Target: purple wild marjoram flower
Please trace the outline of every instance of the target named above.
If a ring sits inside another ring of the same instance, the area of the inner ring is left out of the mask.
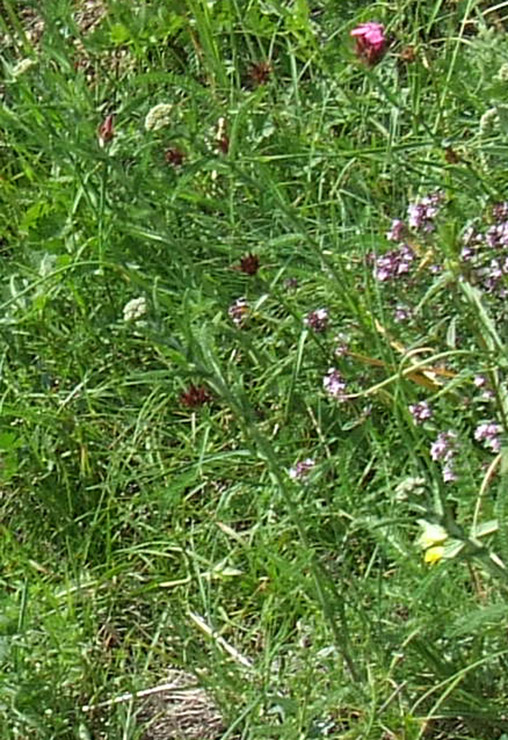
[[[228,308],[228,314],[231,319],[235,325],[240,327],[244,322],[249,312],[249,306],[248,301],[242,297],[235,300],[233,304]]]
[[[462,262],[473,263],[477,260],[478,256],[478,245],[472,244],[466,244],[462,249],[460,253],[460,258]]]
[[[488,230],[485,235],[485,240],[488,247],[498,249],[508,246],[508,221],[504,221],[493,224]]]
[[[402,304],[397,304],[394,313],[394,317],[395,321],[399,322],[403,322],[408,321],[412,318],[412,312],[411,308]]]
[[[488,264],[481,268],[476,270],[476,275],[481,281],[483,289],[488,293],[495,293],[497,296],[502,298],[506,296],[506,287],[500,286],[501,281],[506,274],[508,265],[506,260],[502,265],[499,260],[494,258]]]
[[[334,350],[334,354],[340,357],[346,355],[349,350],[349,342],[348,337],[345,333],[340,333],[334,338],[337,343]]]
[[[472,225],[467,227],[462,236],[463,247],[460,253],[460,258],[462,262],[471,263],[474,265],[478,260],[480,249],[484,241],[484,235],[478,231],[476,227]]]
[[[504,202],[496,203],[492,208],[492,216],[496,222],[505,221],[508,217],[508,202]]]
[[[409,205],[408,210],[408,214],[409,226],[417,231],[422,231],[426,233],[432,232],[435,227],[434,221],[439,211],[439,208],[444,197],[444,193],[437,192],[424,196],[421,200]]]
[[[508,294],[508,283],[507,279],[508,273],[508,219],[492,224],[483,235],[473,226],[468,227],[463,236],[464,245],[460,253],[461,262],[467,265],[475,283],[479,285],[485,292],[503,300]],[[494,216],[505,218],[508,212],[508,203],[498,204]]]
[[[457,436],[455,432],[451,431],[447,431],[439,433],[437,440],[431,445],[430,454],[433,461],[444,461],[442,472],[444,482],[451,482],[457,480],[457,477],[454,466],[454,457],[457,451]]]
[[[294,480],[301,480],[307,477],[310,472],[315,464],[315,460],[308,458],[304,460],[299,462],[294,466],[289,469],[288,473],[290,478]]]
[[[429,405],[428,401],[423,401],[418,403],[409,405],[409,410],[414,420],[415,424],[420,424],[432,417],[432,410]]]
[[[327,394],[333,398],[340,401],[345,400],[345,395],[346,383],[340,372],[334,368],[330,368],[327,375],[324,376],[323,381],[323,386]]]
[[[406,231],[406,227],[404,223],[401,219],[394,219],[391,223],[390,230],[386,233],[386,237],[389,241],[398,242],[402,242]]]
[[[451,462],[445,464],[442,470],[442,473],[444,482],[453,482],[458,480],[458,477],[452,463]]]
[[[473,383],[475,387],[482,390],[480,398],[481,401],[490,401],[494,399],[495,395],[493,391],[487,385],[487,378],[483,375],[478,375],[473,378]]]
[[[328,310],[325,308],[321,308],[316,310],[315,310],[308,313],[304,320],[304,324],[315,331],[316,333],[320,333],[324,332],[328,328],[329,318]]]
[[[456,442],[457,436],[455,432],[452,431],[440,432],[437,439],[434,443],[432,443],[430,452],[432,460],[437,461],[443,460],[449,462],[455,454],[456,450]]]
[[[465,230],[462,236],[462,241],[464,246],[468,246],[480,244],[483,242],[483,236],[474,225],[469,225]]]
[[[374,269],[373,274],[376,279],[382,283],[409,273],[415,257],[414,253],[410,246],[406,244],[402,244],[399,248],[391,250],[384,254],[378,257],[374,257]]]
[[[501,443],[500,436],[502,429],[500,425],[494,422],[487,422],[479,425],[473,434],[476,441],[483,442],[485,447],[493,452],[499,452],[501,448]]]

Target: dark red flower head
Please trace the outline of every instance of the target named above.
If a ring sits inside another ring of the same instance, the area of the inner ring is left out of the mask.
[[[166,163],[173,166],[178,167],[182,165],[185,158],[185,153],[176,147],[170,147],[165,152],[165,159]]]
[[[212,401],[212,395],[205,386],[198,386],[194,384],[191,384],[186,391],[182,392],[180,396],[180,404],[189,408],[197,408]]]
[[[247,274],[247,275],[252,276],[256,274],[259,270],[260,262],[259,257],[254,254],[250,253],[241,257],[239,267],[238,265],[236,269]]]

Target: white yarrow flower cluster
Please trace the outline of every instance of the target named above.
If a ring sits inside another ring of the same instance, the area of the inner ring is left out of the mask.
[[[145,296],[140,296],[142,297],[135,298],[129,301],[123,308],[123,317],[125,322],[131,322],[140,320],[147,312],[147,304]]]
[[[145,118],[145,129],[148,131],[156,131],[168,126],[171,122],[171,114],[173,110],[173,104],[160,103],[150,109]]]
[[[419,495],[423,494],[425,487],[425,479],[421,477],[414,477],[410,476],[400,481],[395,490],[395,499],[400,502],[408,499],[410,495]]]
[[[479,127],[481,135],[488,135],[492,133],[498,127],[499,123],[499,113],[497,107],[493,107],[486,110],[483,114],[480,119],[480,123]]]

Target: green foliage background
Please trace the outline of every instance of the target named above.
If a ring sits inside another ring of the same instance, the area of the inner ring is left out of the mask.
[[[475,0],[455,2],[205,1],[107,2],[103,18],[87,31],[69,0],[30,4],[3,0],[0,165],[1,352],[0,405],[2,593],[0,597],[0,727],[4,738],[150,738],[136,702],[87,714],[81,707],[162,683],[170,667],[194,673],[215,698],[224,718],[223,738],[502,738],[506,732],[506,506],[504,461],[485,479],[494,456],[474,441],[473,430],[488,412],[475,395],[473,376],[486,372],[494,392],[490,416],[505,425],[506,317],[503,303],[471,282],[460,261],[461,237],[468,224],[489,224],[490,206],[506,199],[506,12]],[[436,233],[414,245],[421,265],[413,282],[386,287],[374,280],[368,254],[389,249],[385,236],[392,218],[404,218],[408,204],[439,188],[446,200]],[[461,552],[429,568],[415,544],[419,518],[443,524]],[[349,33],[359,22],[383,22],[389,42],[385,59],[370,69],[356,58]],[[459,481],[447,487],[428,450],[438,431],[454,428],[461,441]],[[410,357],[448,369],[453,379],[426,387],[406,374]],[[343,406],[325,397],[321,378],[336,364],[356,398]],[[214,402],[193,410],[182,405],[181,394],[192,384],[207,386]],[[144,117],[158,103],[173,104],[170,126],[147,132]],[[332,326],[326,334],[312,333],[303,324],[307,312],[325,305]],[[414,426],[407,405],[427,398],[436,410],[429,426]],[[123,321],[124,305],[143,295],[148,309],[141,322]],[[287,470],[309,456],[317,466],[303,483],[290,481]],[[227,310],[242,295],[249,301],[249,319],[239,329]],[[253,277],[236,268],[247,253],[257,254],[261,267]],[[415,319],[402,325],[392,315],[399,300],[412,305]],[[114,137],[101,148],[97,127],[114,113]],[[337,359],[334,336],[347,333],[351,355]],[[266,84],[257,85],[251,69],[260,62],[270,65]],[[420,492],[401,498],[398,486],[421,477]],[[164,158],[167,148],[181,149],[185,161],[175,168]],[[219,119],[224,117],[229,144],[222,152],[216,139]],[[44,34],[30,37],[33,10],[44,19]],[[214,632],[210,638],[192,617],[198,614]],[[425,269],[427,250],[441,272]],[[34,63],[18,75],[21,58]]]

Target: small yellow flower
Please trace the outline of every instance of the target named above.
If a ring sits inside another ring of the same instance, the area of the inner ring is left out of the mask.
[[[431,547],[427,549],[424,555],[424,562],[430,564],[434,564],[438,562],[443,558],[444,552],[444,546],[440,545],[436,545]]]
[[[425,550],[424,557],[424,562],[430,564],[434,564],[438,562],[444,557],[445,551],[445,544],[448,538],[448,533],[441,525],[432,523],[422,519],[417,521],[423,529],[422,533],[418,539],[417,544],[421,549]]]
[[[448,537],[448,534],[444,528],[440,525],[427,522],[426,520],[421,519],[417,521],[424,530],[416,542],[422,549],[427,550],[437,545],[442,545]]]

